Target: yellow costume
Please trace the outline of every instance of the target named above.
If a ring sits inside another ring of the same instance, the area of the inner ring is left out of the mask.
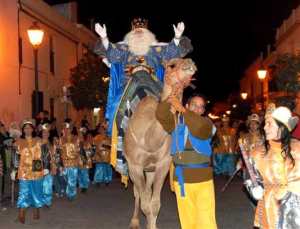
[[[33,171],[33,161],[36,160],[42,160],[41,146],[41,142],[39,138],[34,138],[30,140],[20,139],[18,139],[16,143],[18,150],[17,152],[20,154],[20,164],[18,170],[18,179],[25,180],[34,180],[42,178],[44,174],[43,173],[43,168],[40,169],[40,171]]]
[[[163,127],[168,133],[172,133],[172,138],[171,151],[173,158],[173,162],[175,166],[175,171],[173,176],[175,192],[177,200],[178,210],[181,226],[182,229],[216,229],[217,227],[215,216],[215,198],[212,167],[210,165],[210,157],[211,153],[210,140],[212,133],[212,123],[208,119],[188,110],[181,117],[175,116],[170,112],[170,104],[166,102],[160,102],[156,112],[156,117]],[[173,183],[171,180],[170,182],[172,188]],[[177,124],[175,120],[178,120]]]

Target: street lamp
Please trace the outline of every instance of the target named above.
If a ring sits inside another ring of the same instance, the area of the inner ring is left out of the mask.
[[[257,70],[257,75],[258,77],[261,81],[261,96],[262,108],[264,111],[264,79],[265,79],[267,74],[267,70],[262,66]]]
[[[37,22],[33,22],[33,25],[28,28],[27,33],[28,35],[31,45],[32,43],[34,55],[34,59],[35,79],[35,89],[33,93],[34,105],[32,110],[33,112],[33,117],[36,117],[40,110],[39,109],[40,100],[39,102],[39,92],[38,73],[38,49],[43,40],[44,35],[44,31],[38,26]]]
[[[241,98],[244,100],[246,100],[248,95],[248,93],[244,92],[242,93],[241,94]]]

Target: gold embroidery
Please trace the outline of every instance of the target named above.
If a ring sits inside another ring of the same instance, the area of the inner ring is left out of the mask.
[[[156,47],[155,50],[156,48],[156,52],[161,52],[162,48],[161,50],[161,47]]]
[[[24,139],[19,139],[16,143],[17,146],[19,150],[20,158],[20,165],[18,169],[18,179],[27,180],[34,180],[39,179],[43,177],[43,170],[41,171],[37,171],[33,172],[32,169],[33,164],[33,160],[40,160],[42,159],[41,146],[39,139],[26,140]]]

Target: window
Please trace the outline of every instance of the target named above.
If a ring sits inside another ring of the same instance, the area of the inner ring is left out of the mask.
[[[53,74],[55,74],[55,56],[53,44],[53,37],[50,37],[49,43],[50,42],[49,46],[49,50],[50,66],[50,72]]]
[[[50,118],[53,119],[54,117],[54,98],[50,98],[50,102],[49,100],[50,104]]]
[[[18,43],[20,44],[18,44],[19,50],[19,64],[22,64],[23,62],[23,52],[22,48],[23,50],[22,45],[22,38],[19,37]]]

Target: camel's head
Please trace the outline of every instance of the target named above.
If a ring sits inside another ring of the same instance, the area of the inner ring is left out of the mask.
[[[197,70],[197,68],[193,61],[190,59],[185,59],[175,58],[177,59],[172,59],[169,61],[165,63],[165,68],[166,70],[165,75],[166,83],[172,86],[176,84],[180,84],[184,87],[188,86],[190,83],[192,79],[192,77]]]

